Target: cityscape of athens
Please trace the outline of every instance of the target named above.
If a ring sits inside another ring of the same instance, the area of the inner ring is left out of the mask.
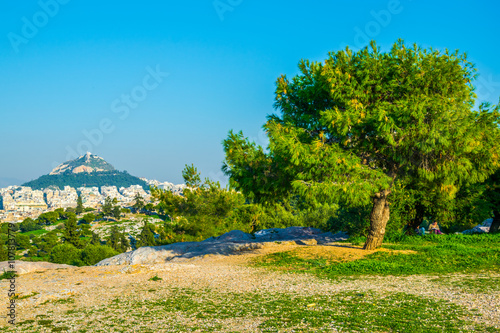
[[[33,190],[29,187],[21,186],[11,186],[0,189],[0,220],[6,222],[21,222],[27,218],[36,219],[40,214],[60,208],[74,208],[77,204],[78,195],[81,196],[83,204],[88,207],[97,209],[101,207],[107,197],[115,199],[120,206],[125,208],[130,206],[134,201],[134,199],[138,193],[146,203],[150,201],[150,193],[146,192],[141,185],[132,185],[126,188],[122,187],[118,189],[116,186],[86,187],[73,188],[69,186],[65,186],[62,190],[49,188],[42,190]],[[142,178],[149,186],[155,186],[161,189],[169,190],[175,193],[180,194],[185,186],[183,184],[177,185],[167,182],[163,182]]]

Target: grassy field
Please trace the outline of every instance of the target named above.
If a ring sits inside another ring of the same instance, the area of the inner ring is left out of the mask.
[[[44,229],[39,229],[41,230],[36,230],[23,233],[21,234],[25,235],[29,235],[27,236],[34,234],[32,235],[38,236],[42,235],[49,232],[50,231],[48,231]]]
[[[301,273],[306,272],[319,276],[331,278],[366,275],[387,275],[442,274],[459,272],[464,273],[487,271],[500,272],[500,234],[493,235],[484,234],[480,235],[434,235],[409,237],[396,244],[384,244],[384,248],[395,250],[406,251],[406,253],[378,252],[371,254],[360,260],[344,262],[331,262],[327,259],[321,257],[304,259],[296,255],[294,251],[274,253],[259,259],[254,263],[258,266]]]

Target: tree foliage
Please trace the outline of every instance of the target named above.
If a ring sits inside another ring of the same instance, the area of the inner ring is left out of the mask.
[[[149,224],[147,220],[144,220],[144,224],[140,234],[139,234],[138,238],[137,247],[150,246],[154,246],[156,245],[155,234],[155,229],[154,225],[150,223]]]
[[[85,246],[84,242],[80,239],[81,233],[76,221],[76,218],[72,217],[65,222],[64,225],[65,226],[64,231],[63,237],[64,243],[68,243],[72,245],[77,248],[82,248]]]
[[[124,232],[120,232],[117,226],[113,226],[110,231],[110,234],[108,238],[107,237],[106,245],[113,249],[119,253],[122,253],[126,251],[130,246],[129,240],[128,239]],[[93,240],[94,238],[96,236],[93,236]]]
[[[81,258],[82,262],[86,265],[94,265],[99,262],[105,259],[119,254],[116,250],[108,246],[104,245],[87,245],[81,253]]]
[[[140,194],[138,193],[136,193],[136,195],[134,199],[134,205],[132,207],[137,211],[139,211],[143,209],[145,204],[144,205],[144,200]]]
[[[89,244],[92,245],[101,245],[101,240],[99,234],[95,233],[97,232],[92,232],[92,234],[91,239]]]
[[[23,184],[23,186],[27,186],[37,190],[44,189],[51,186],[55,186],[61,189],[65,186],[70,186],[74,188],[83,187],[100,187],[105,186],[128,187],[132,185],[141,185],[145,191],[146,190],[150,189],[146,182],[136,177],[131,175],[124,171],[122,172],[116,170],[106,171],[87,173],[86,172],[74,174],[71,171],[56,175],[44,175],[35,180]]]
[[[484,195],[493,212],[493,219],[492,224],[490,228],[490,233],[495,233],[500,231],[500,168],[485,182],[485,190]]]
[[[102,213],[104,217],[112,216],[113,212],[112,213],[113,207],[113,202],[111,197],[106,197],[105,200],[104,204],[102,206]]]
[[[27,232],[37,230],[39,230],[43,228],[32,219],[31,218],[27,218],[22,222],[21,222],[19,227],[20,227],[21,232]]]
[[[37,221],[38,224],[43,225],[48,225],[55,224],[59,218],[60,216],[59,212],[56,210],[57,211],[42,213],[42,214],[38,216]]]
[[[75,209],[75,213],[78,215],[82,213],[83,213],[84,209],[83,202],[81,196],[82,195],[78,195],[77,201],[77,205]]]
[[[82,218],[82,221],[85,221],[83,222],[89,224],[92,223],[94,220],[95,222],[96,217],[95,214],[91,213],[89,213],[85,214]]]
[[[243,135],[230,134],[224,145],[226,156],[224,170],[231,178],[233,185],[251,197],[259,198],[285,194],[292,189],[311,202],[337,202],[347,207],[352,207],[372,204],[370,216],[370,230],[365,248],[372,249],[381,245],[390,215],[391,194],[397,181],[452,199],[461,185],[482,182],[498,168],[499,116],[498,107],[491,108],[485,103],[473,112],[475,100],[474,87],[475,69],[463,53],[407,46],[399,40],[389,52],[382,52],[373,41],[370,46],[355,53],[349,49],[330,53],[328,59],[321,63],[304,60],[299,63],[300,74],[289,80],[284,74],[277,81],[275,106],[282,114],[270,116],[265,126],[270,141],[268,153],[244,139]]]
[[[50,262],[62,264],[69,264],[71,265],[80,263],[81,250],[77,248],[70,243],[64,243],[55,246],[50,253]]]

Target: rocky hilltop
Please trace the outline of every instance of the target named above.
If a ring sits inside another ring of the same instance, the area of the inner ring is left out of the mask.
[[[86,154],[74,160],[68,161],[59,165],[50,172],[49,175],[57,175],[69,172],[76,174],[84,172],[91,173],[91,172],[114,171],[115,169],[112,165],[107,162],[101,157],[94,155],[88,152]]]

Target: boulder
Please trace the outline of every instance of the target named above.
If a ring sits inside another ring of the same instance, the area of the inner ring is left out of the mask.
[[[261,248],[262,244],[251,243],[220,242],[216,241],[214,242],[190,242],[176,243],[162,246],[142,247],[134,251],[123,253],[113,257],[105,259],[94,266],[128,265],[151,264],[180,261],[196,257],[202,257],[209,254],[224,255],[236,254],[256,249]]]
[[[144,247],[106,259],[96,264],[96,266],[153,264],[180,261],[196,257],[202,258],[207,255],[235,255],[264,247],[266,243],[273,243],[310,245],[323,244],[347,239],[348,235],[345,233],[332,234],[331,232],[323,232],[319,229],[307,227],[290,227],[285,229],[275,228],[262,230],[252,235],[239,230],[234,230],[217,237],[212,237],[200,242],[184,242],[171,244],[162,246]]]
[[[462,233],[465,234],[484,233],[488,233],[493,220],[492,218],[484,220],[481,224],[480,224],[471,229],[463,231]]]

